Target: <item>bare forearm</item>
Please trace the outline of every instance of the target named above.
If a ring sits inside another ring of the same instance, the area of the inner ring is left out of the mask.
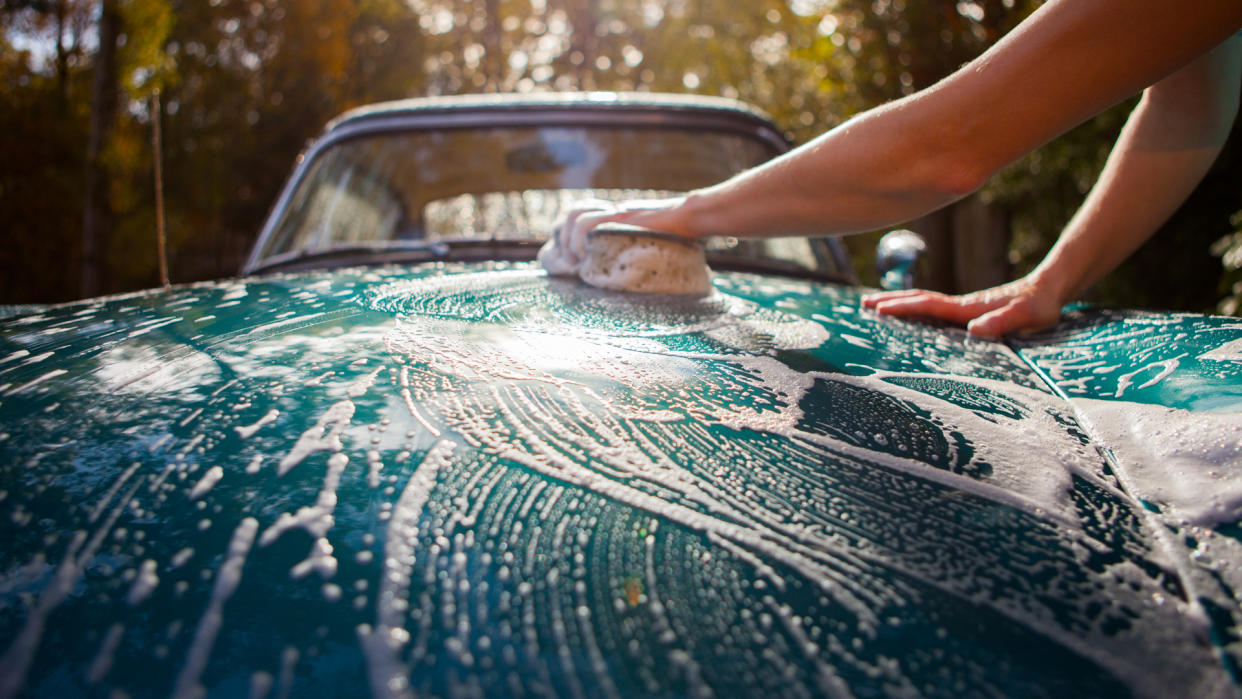
[[[927,105],[925,100],[902,100],[856,118],[782,158],[723,183],[692,194],[685,205],[689,234],[696,237],[725,233],[744,237],[761,236],[842,234],[869,230],[904,221],[949,204],[978,186],[972,173],[952,173],[953,167],[931,145],[945,142],[947,126],[939,126],[940,120],[926,115],[936,105]]]
[[[1236,112],[1242,55],[1242,40],[1235,38],[1148,90],[1127,123],[1094,189],[1034,275],[1065,302],[1077,297],[1127,258],[1175,212],[1214,162],[1226,138]]]
[[[691,194],[682,205],[649,223],[692,236],[727,234],[749,237],[809,234],[838,234],[878,228],[922,215],[969,193],[999,168],[1107,107],[1166,76],[1223,39],[1242,21],[1242,6],[1231,3],[1210,4],[1191,14],[1160,0],[1054,0],[980,58],[933,88],[860,116],[786,156],[719,185]]]

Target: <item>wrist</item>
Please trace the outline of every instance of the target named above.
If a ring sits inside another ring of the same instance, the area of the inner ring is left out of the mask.
[[[699,238],[704,236],[696,226],[694,193],[689,195],[652,202],[633,202],[634,208],[624,211],[620,219],[624,222],[691,238]]]
[[[1032,287],[1041,295],[1056,303],[1059,308],[1074,300],[1078,293],[1071,277],[1062,266],[1041,264],[1034,270],[1027,275],[1027,279]]]
[[[702,190],[695,190],[682,197],[673,214],[678,233],[694,239],[700,239],[714,234],[708,217],[711,211],[704,201],[705,195]]]

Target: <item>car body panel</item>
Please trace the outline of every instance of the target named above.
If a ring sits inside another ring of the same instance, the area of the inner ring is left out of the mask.
[[[1083,315],[1056,335],[1014,346],[970,339],[956,329],[880,317],[861,310],[857,288],[741,273],[717,273],[714,294],[704,299],[616,294],[549,277],[531,264],[432,264],[253,277],[67,305],[0,320],[0,665],[4,694],[69,695],[121,690],[130,695],[267,692],[294,696],[448,694],[1028,695],[1226,695],[1236,692],[1236,580],[1193,556],[1207,550],[1181,540],[1188,530],[1131,493],[1126,462],[1078,410],[1065,354],[1101,342],[1114,383],[1083,383],[1101,395],[1132,370],[1133,396],[1159,400],[1159,340],[1147,354],[1124,351],[1135,315]],[[1236,387],[1232,363],[1213,379],[1211,353],[1228,353],[1242,333],[1224,320],[1183,317],[1181,328],[1200,340],[1162,381],[1190,375]],[[1237,542],[1226,526],[1199,526],[1209,552],[1228,561]]]

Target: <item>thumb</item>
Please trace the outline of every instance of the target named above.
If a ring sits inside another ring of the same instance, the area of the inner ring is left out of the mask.
[[[970,336],[983,339],[997,339],[1016,330],[1024,329],[1032,325],[1032,317],[1026,306],[1025,299],[1016,298],[1011,300],[1005,305],[985,313],[970,321],[967,326],[967,331]]]

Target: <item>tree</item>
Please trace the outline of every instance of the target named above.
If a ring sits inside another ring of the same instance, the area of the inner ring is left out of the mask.
[[[100,293],[102,272],[101,249],[108,244],[112,226],[112,209],[108,196],[104,191],[109,175],[104,156],[105,145],[112,133],[116,118],[118,83],[116,60],[117,43],[122,31],[118,0],[101,0],[98,34],[99,48],[95,57],[89,137],[86,148],[87,176],[85,192],[82,246],[81,295],[90,296]]]
[[[738,98],[765,108],[796,142],[805,140],[871,107],[929,85],[975,56],[1019,22],[1035,5],[1034,0],[762,0],[735,4],[692,0],[0,0],[0,16],[22,36],[43,37],[46,60],[0,39],[0,93],[14,109],[0,111],[0,225],[9,243],[0,255],[0,291],[6,300],[62,300],[77,295],[83,281],[100,291],[118,291],[156,284],[147,95],[162,88],[170,264],[175,282],[234,274],[298,153],[327,120],[348,108],[383,99],[470,92],[598,89],[692,92]],[[934,239],[938,285],[949,290],[987,283],[967,273],[1022,271],[1039,259],[1090,186],[1128,109],[1123,105],[1017,163],[969,201],[919,222]],[[1100,286],[1097,298],[1147,304],[1158,291],[1132,280],[1153,277],[1154,264],[1195,251],[1194,261],[1174,265],[1176,301],[1195,307],[1213,287],[1219,264],[1207,254],[1208,243],[1229,233],[1223,213],[1240,209],[1236,144],[1201,193],[1171,222],[1164,246]],[[875,238],[849,237],[861,268],[869,267]],[[116,41],[91,41],[115,32]],[[89,268],[97,279],[77,278]]]

